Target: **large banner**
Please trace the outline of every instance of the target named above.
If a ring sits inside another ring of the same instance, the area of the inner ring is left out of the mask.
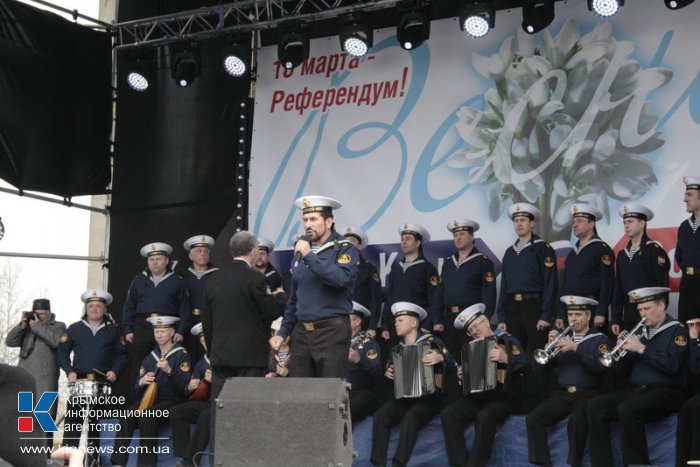
[[[683,201],[683,175],[700,175],[700,161],[697,145],[700,138],[700,64],[696,47],[700,40],[700,2],[672,12],[661,1],[627,3],[614,18],[603,20],[586,9],[586,2],[556,3],[556,20],[543,32],[531,36],[521,31],[521,10],[497,11],[496,27],[483,39],[470,38],[460,31],[456,18],[433,22],[430,40],[409,53],[397,45],[394,28],[375,31],[375,45],[364,59],[354,59],[340,52],[338,37],[312,40],[310,60],[294,70],[284,70],[277,61],[276,47],[265,47],[259,55],[251,174],[249,228],[284,249],[291,248],[294,236],[301,233],[300,214],[293,206],[293,199],[307,194],[330,195],[344,204],[336,213],[336,226],[355,225],[368,231],[370,242],[369,256],[385,275],[398,255],[398,225],[408,221],[425,226],[433,235],[425,254],[434,262],[451,252],[451,235],[445,225],[457,216],[479,221],[478,244],[497,262],[516,237],[506,211],[513,202],[528,201],[540,207],[543,217],[536,227],[537,234],[553,243],[561,257],[571,239],[569,207],[576,202],[592,203],[606,214],[598,226],[599,235],[618,251],[626,242],[617,209],[627,201],[649,206],[657,215],[649,224],[649,236],[660,241],[673,259],[677,227],[687,215]],[[676,288],[680,272],[673,264],[672,285]],[[277,266],[286,269],[289,258],[277,256]]]

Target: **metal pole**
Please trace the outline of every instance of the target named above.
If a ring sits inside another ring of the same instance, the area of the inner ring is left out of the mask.
[[[61,255],[51,254],[27,253],[0,252],[0,257],[10,257],[29,258],[46,259],[69,260],[89,261],[93,261],[105,263],[109,260],[103,256],[99,257],[93,256]]]
[[[20,196],[63,205],[67,207],[73,207],[87,210],[104,214],[104,215],[108,215],[108,209],[102,209],[95,207],[81,204],[77,203],[68,202],[65,200],[60,200],[46,196],[30,193],[22,192],[18,190],[0,187],[0,192],[11,194],[15,194]]]
[[[99,25],[108,29],[112,29],[112,25],[108,23],[99,20],[82,14],[77,11],[79,10],[73,10],[67,9],[57,5],[47,2],[43,0],[28,0],[48,7],[71,15],[75,18],[81,18],[89,21],[95,24]]]

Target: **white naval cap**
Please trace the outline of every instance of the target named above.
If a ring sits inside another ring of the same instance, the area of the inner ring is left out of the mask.
[[[359,316],[363,318],[368,318],[371,314],[369,310],[366,307],[354,301],[352,302],[353,306],[352,313]]]
[[[529,218],[537,222],[541,216],[541,213],[539,209],[533,205],[528,203],[516,203],[508,209],[508,214],[512,220],[513,218],[520,216],[524,216]]]
[[[402,223],[398,228],[399,235],[407,234],[418,235],[423,243],[430,241],[430,235],[428,231],[423,227],[421,225],[409,223]]]
[[[258,244],[259,242],[258,248],[262,248],[267,250],[268,254],[274,251],[274,243],[270,240],[266,238],[258,237]]]
[[[348,226],[342,231],[345,238],[346,237],[351,236],[356,238],[361,242],[362,247],[366,247],[369,243],[367,234],[364,230],[358,227]]]
[[[161,242],[154,242],[143,246],[140,251],[140,253],[143,257],[147,257],[155,255],[162,255],[169,256],[172,252],[172,248],[169,244]]]
[[[333,198],[315,195],[310,195],[308,196],[304,196],[299,198],[294,201],[294,205],[304,213],[317,212],[323,211],[332,212],[333,209],[338,209],[342,207],[341,203]]]
[[[585,297],[573,295],[565,295],[560,297],[560,301],[565,304],[568,310],[590,310],[598,305],[598,301]]]
[[[479,230],[480,226],[477,222],[469,219],[463,218],[454,219],[447,224],[447,230],[453,233],[461,231],[468,231],[473,233]]]
[[[196,247],[205,247],[210,248],[214,246],[215,240],[211,236],[205,235],[196,235],[186,240],[183,245],[184,249],[188,251]]]
[[[629,292],[628,295],[634,302],[638,304],[659,299],[666,298],[668,293],[672,289],[665,287],[648,287],[642,288],[635,289]]]
[[[163,315],[157,315],[155,316],[151,316],[146,318],[148,322],[152,324],[153,328],[163,328],[174,327],[175,323],[176,323],[181,319],[178,317]]]
[[[652,221],[654,214],[652,210],[642,205],[636,204],[626,204],[621,206],[618,210],[618,214],[624,219],[629,218],[636,218],[648,221]]]
[[[580,203],[576,203],[571,206],[570,211],[572,218],[583,217],[587,218],[592,221],[597,221],[603,218],[603,213],[599,210],[591,205]]]
[[[686,190],[692,189],[699,190],[700,190],[700,178],[696,177],[691,177],[685,176],[687,177],[683,177],[682,181],[686,186]]]
[[[395,302],[391,307],[391,313],[396,317],[406,315],[417,317],[421,321],[427,318],[427,314],[426,310],[419,306],[415,304],[408,302]]]
[[[473,321],[480,316],[484,316],[484,312],[486,308],[485,304],[481,303],[477,303],[470,306],[461,311],[454,321],[454,325],[455,329],[461,329],[468,328]]]
[[[203,334],[203,327],[201,322],[192,327],[190,331],[192,335],[199,336]]]
[[[81,296],[81,302],[86,303],[93,301],[101,301],[107,305],[111,304],[113,300],[113,296],[109,292],[99,289],[91,289],[84,292]]]

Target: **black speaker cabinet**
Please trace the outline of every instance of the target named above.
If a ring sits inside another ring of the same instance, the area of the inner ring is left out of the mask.
[[[352,429],[350,415],[348,384],[343,379],[327,378],[229,378],[215,404],[215,453],[213,466],[287,466],[312,467],[317,466],[350,467],[353,459]]]

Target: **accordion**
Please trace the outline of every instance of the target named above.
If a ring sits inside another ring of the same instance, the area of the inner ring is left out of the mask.
[[[394,394],[397,399],[402,398],[417,398],[435,393],[436,391],[436,385],[434,367],[426,365],[422,361],[423,356],[427,354],[431,348],[431,342],[423,340],[413,344],[401,344],[392,348],[392,355],[394,371]]]
[[[507,390],[508,379],[507,366],[500,368],[498,362],[489,360],[489,352],[498,346],[504,349],[510,361],[512,346],[506,340],[505,344],[499,344],[497,336],[490,336],[485,338],[473,340],[463,345],[461,352],[463,373],[462,384],[462,390],[464,395],[494,390],[498,389],[503,390]]]

